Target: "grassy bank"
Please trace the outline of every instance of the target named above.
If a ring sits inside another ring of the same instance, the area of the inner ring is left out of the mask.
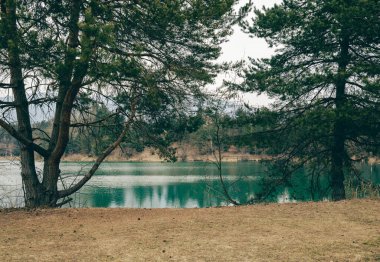
[[[0,261],[10,261],[14,260],[25,261],[376,261],[380,260],[380,200],[352,200],[334,203],[324,202],[315,203],[258,205],[254,206],[198,209],[68,209],[25,211],[1,211],[0,216]]]

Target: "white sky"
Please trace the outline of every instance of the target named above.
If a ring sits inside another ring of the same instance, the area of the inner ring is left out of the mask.
[[[235,26],[234,30],[234,34],[230,37],[230,41],[223,44],[222,48],[223,50],[223,54],[221,58],[224,61],[234,61],[248,58],[249,57],[260,58],[269,57],[274,51],[269,48],[264,39],[252,38],[247,34],[242,32],[238,26]],[[270,7],[277,3],[278,4],[282,2],[281,0],[252,0],[255,7],[258,8],[262,8],[263,6]],[[244,0],[242,4],[249,2]],[[253,16],[253,12],[251,12],[251,17]],[[247,19],[250,20],[250,18]]]
[[[220,57],[220,61],[233,61],[246,60],[250,57],[255,58],[263,58],[270,57],[274,52],[274,50],[269,48],[264,39],[254,38],[251,37],[247,34],[242,32],[238,26],[235,26],[233,35],[230,36],[230,40],[222,45],[222,56]],[[243,101],[253,106],[257,106],[268,105],[270,101],[267,96],[263,95],[258,96],[257,94],[249,94],[245,93],[240,95]],[[279,0],[252,0],[255,7],[258,8],[267,7],[271,7],[275,4],[279,4],[283,1]],[[221,75],[217,78],[215,86],[220,86],[223,80],[226,76]],[[243,4],[249,2],[245,0],[240,2]],[[253,15],[253,12],[250,13]]]

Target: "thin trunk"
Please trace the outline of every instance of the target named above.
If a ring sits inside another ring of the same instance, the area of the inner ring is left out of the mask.
[[[343,34],[340,45],[341,50],[338,65],[338,74],[336,84],[336,96],[335,100],[336,112],[336,119],[334,124],[333,137],[333,144],[331,160],[332,160],[331,173],[332,200],[337,201],[345,199],[344,176],[345,148],[346,133],[345,126],[345,108],[346,96],[345,91],[347,78],[346,73],[349,60],[349,39],[348,34]]]
[[[49,202],[49,206],[55,206],[55,205],[59,198],[58,193],[58,185],[57,185],[60,174],[60,161],[68,142],[69,127],[72,105],[79,88],[79,85],[74,86],[73,83],[74,65],[76,56],[74,51],[79,45],[79,29],[78,25],[81,7],[81,0],[71,0],[71,14],[69,28],[68,45],[64,65],[65,63],[64,70],[58,72],[59,76],[59,88],[51,138],[48,151],[52,154],[49,157],[44,159],[43,180],[42,185],[46,188],[45,199]]]
[[[240,204],[231,197],[228,191],[227,186],[224,181],[223,175],[222,172],[222,142],[220,136],[220,124],[218,118],[216,121],[216,137],[217,149],[218,151],[216,156],[215,152],[216,151],[212,149],[214,155],[216,159],[216,164],[218,171],[219,180],[220,180],[223,191],[224,196],[227,200],[230,203],[236,206]]]
[[[331,181],[332,195],[332,200],[337,201],[345,199],[344,176],[344,155],[345,151],[344,144],[344,124],[340,121],[336,121],[334,128],[334,143],[332,153]]]
[[[78,25],[80,9],[80,1],[73,1],[72,3],[70,20],[69,27],[68,45],[67,47],[66,54],[64,62],[65,65],[62,70],[58,72],[59,82],[59,87],[57,100],[52,130],[51,139],[49,146],[49,151],[53,151],[57,143],[60,126],[61,117],[63,104],[66,94],[71,84],[72,77],[74,68],[74,63],[76,55],[73,51],[78,47],[79,43],[78,39],[79,35],[79,29]]]

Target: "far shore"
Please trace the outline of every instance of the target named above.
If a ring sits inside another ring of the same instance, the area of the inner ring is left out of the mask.
[[[164,158],[160,158],[159,154],[155,154],[150,152],[142,152],[142,153],[134,155],[130,157],[119,156],[117,155],[112,155],[106,158],[105,162],[167,162]],[[224,162],[237,162],[270,160],[274,159],[270,156],[266,155],[240,154],[224,154],[222,160]],[[198,155],[196,156],[190,156],[185,159],[181,158],[177,158],[177,162],[215,162],[215,157],[211,155]],[[88,161],[95,161],[96,157],[92,156],[88,156],[80,154],[75,154],[71,155],[64,156],[63,161],[77,162]]]
[[[145,152],[128,157],[113,154],[106,158],[103,162],[154,162],[158,163],[161,162],[167,162],[165,159],[161,158],[156,154],[149,152],[143,151]],[[236,153],[225,153],[223,155],[222,162],[229,163],[236,162],[259,161],[270,161],[274,159],[274,157],[269,155],[250,154]],[[62,162],[94,162],[97,158],[94,156],[82,154],[69,154],[71,155],[66,155],[62,158]],[[177,159],[177,162],[215,162],[214,156],[210,155],[198,155],[196,156],[192,155],[186,159],[180,158]],[[19,161],[19,157],[15,156],[0,156],[0,161]],[[380,157],[369,157],[365,162],[369,164],[380,164]],[[39,159],[37,156],[37,162]]]
[[[107,157],[103,162],[167,162],[167,160],[154,153],[143,151],[145,152],[128,157],[118,155],[114,154]],[[223,157],[222,162],[235,162],[258,161],[269,161],[273,159],[273,157],[266,155],[240,154],[224,154]],[[81,154],[72,154],[68,155],[65,155],[62,159],[63,162],[92,162],[96,161],[96,156]],[[198,156],[191,156],[185,159],[181,158],[177,158],[177,162],[215,162],[214,156],[210,155],[200,155]],[[17,161],[20,159],[16,156],[0,156],[0,160]],[[37,156],[37,162],[39,159]]]

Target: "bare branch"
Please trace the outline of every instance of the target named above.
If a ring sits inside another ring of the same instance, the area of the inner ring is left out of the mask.
[[[68,196],[74,193],[84,186],[91,178],[97,170],[106,157],[117,147],[118,147],[124,138],[134,120],[136,111],[135,104],[132,104],[131,114],[128,120],[125,124],[125,126],[122,132],[119,136],[117,140],[106,149],[96,160],[94,164],[88,173],[76,184],[68,189],[62,190],[58,192],[58,196],[59,198],[63,198]]]
[[[47,150],[40,146],[34,143],[26,138],[15,129],[9,124],[3,120],[1,118],[0,121],[0,126],[4,128],[8,133],[24,145],[28,147],[30,147],[36,152],[42,156],[44,157],[48,157],[49,156],[49,152]]]
[[[3,89],[9,89],[13,88],[13,86],[9,84],[0,83],[0,88]]]
[[[69,126],[71,127],[77,128],[76,127],[92,126],[99,123],[103,122],[110,118],[119,114],[118,110],[117,112],[111,114],[99,120],[93,122],[83,123],[74,123]]]

